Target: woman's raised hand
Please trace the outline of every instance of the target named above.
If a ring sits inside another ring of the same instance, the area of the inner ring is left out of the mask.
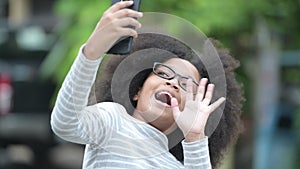
[[[137,31],[127,26],[132,26],[137,28],[141,28],[141,24],[134,18],[139,18],[144,15],[140,12],[125,8],[133,5],[134,1],[122,1],[113,5],[108,9],[104,13],[98,23],[96,27],[86,43],[83,52],[87,58],[92,60],[97,59],[102,55],[109,50],[116,41],[123,36],[130,36],[137,37]]]
[[[174,118],[178,126],[182,131],[185,137],[185,142],[190,142],[199,140],[205,137],[205,132],[204,134],[206,124],[210,114],[216,109],[225,101],[224,97],[219,98],[216,102],[210,104],[213,94],[214,86],[213,84],[209,84],[205,93],[205,90],[208,79],[202,78],[200,81],[199,86],[195,97],[192,91],[192,81],[190,78],[187,83],[187,92],[185,105],[183,111],[180,111],[178,105],[176,98],[172,98],[171,103]]]

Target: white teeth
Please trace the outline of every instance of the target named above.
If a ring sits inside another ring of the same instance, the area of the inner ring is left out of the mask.
[[[161,92],[159,92],[158,95],[167,94],[171,99],[172,97],[172,96],[169,92],[163,91]]]

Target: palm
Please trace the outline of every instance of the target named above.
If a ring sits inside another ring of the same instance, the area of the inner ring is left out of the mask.
[[[222,97],[215,102],[211,104],[210,104],[212,97],[214,87],[213,83],[208,85],[206,93],[205,92],[205,88],[207,81],[207,79],[202,79],[198,88],[198,91],[194,98],[191,87],[191,81],[188,81],[188,88],[187,86],[188,93],[187,93],[185,106],[183,111],[179,110],[177,101],[174,97],[172,100],[173,114],[176,122],[178,126],[182,131],[185,136],[190,133],[202,135],[204,135],[205,126],[207,121],[210,114],[224,102],[225,98],[223,97]]]

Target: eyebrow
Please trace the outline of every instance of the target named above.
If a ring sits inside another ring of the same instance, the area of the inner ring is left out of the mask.
[[[178,71],[174,69],[177,69],[172,66],[164,63],[161,64],[165,65],[169,67],[178,74],[179,74],[184,77],[190,78],[197,83],[198,83],[198,82],[195,77],[193,77],[189,75],[188,76],[186,75],[181,74],[183,73],[178,73]],[[189,71],[190,72],[193,74],[193,72]],[[199,78],[201,79],[201,75]]]

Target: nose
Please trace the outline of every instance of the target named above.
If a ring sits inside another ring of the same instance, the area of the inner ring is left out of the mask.
[[[176,78],[174,78],[166,81],[166,85],[173,87],[177,92],[179,89],[178,82]]]

